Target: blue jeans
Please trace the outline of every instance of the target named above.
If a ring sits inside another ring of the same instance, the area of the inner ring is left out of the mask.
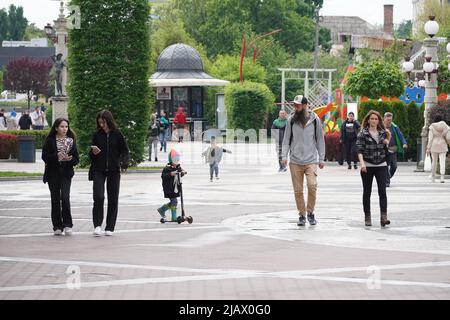
[[[161,148],[163,148],[165,153],[166,151],[167,153],[167,129],[163,129],[165,130],[161,130],[160,135],[160,139],[159,139],[161,144]]]
[[[210,164],[210,177],[212,181],[213,177],[213,176],[215,172],[215,176],[218,177],[219,171],[219,167],[218,163],[214,162],[213,164]]]

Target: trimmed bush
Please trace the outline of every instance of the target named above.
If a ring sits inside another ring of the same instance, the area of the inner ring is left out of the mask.
[[[408,121],[409,127],[408,144],[409,148],[406,152],[406,158],[413,161],[417,161],[417,139],[420,138],[422,130],[424,123],[423,111],[419,108],[415,102],[411,102],[407,107]]]
[[[17,136],[15,135],[10,134],[0,133],[0,159],[9,159],[11,155],[12,158],[17,158]]]
[[[4,131],[2,132],[9,135],[18,136],[34,136],[36,139],[36,146],[35,144],[36,149],[42,149],[42,148],[44,144],[45,140],[49,133],[49,130],[20,130],[16,131]]]
[[[267,86],[261,83],[245,82],[244,84],[238,83],[233,83],[226,87],[225,92],[225,103],[227,107],[228,115],[228,124],[230,128],[246,130],[251,129],[257,130],[262,128],[267,127],[268,116],[274,108],[275,97]]]
[[[98,113],[105,108],[111,111],[115,118],[128,143],[130,151],[130,165],[140,164],[144,159],[144,151],[150,118],[150,109],[149,62],[150,58],[149,33],[149,6],[147,0],[72,0],[70,4],[80,6],[83,11],[81,18],[82,29],[74,29],[70,31],[69,53],[70,77],[69,93],[70,97],[69,113],[73,127],[77,134],[80,154],[80,163],[83,167],[88,164],[88,154],[93,133],[97,130],[95,120]]]

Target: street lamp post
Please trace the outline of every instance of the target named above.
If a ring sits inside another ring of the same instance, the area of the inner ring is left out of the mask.
[[[424,126],[421,133],[421,157],[418,162],[417,171],[424,171],[424,162],[428,140],[429,122],[428,113],[431,108],[437,105],[438,101],[438,97],[437,93],[438,83],[437,79],[438,77],[437,71],[438,67],[438,52],[439,40],[433,37],[439,32],[439,24],[435,21],[435,17],[430,17],[429,21],[425,25],[425,32],[430,36],[424,42],[426,61],[423,66],[423,69],[425,73],[425,80],[419,82],[419,85],[425,87],[425,94],[424,101],[425,105],[424,118]],[[404,72],[411,72],[411,64],[407,61],[404,62],[403,67]]]
[[[66,86],[68,81],[67,63],[68,51],[67,42],[68,44],[68,21],[64,14],[64,2],[60,0],[60,7],[59,9],[60,13],[57,20],[54,21],[54,26],[47,24],[44,29],[47,36],[55,45],[55,56],[54,58],[56,71],[58,76],[55,85],[56,96],[51,98],[53,105],[53,113],[52,117],[54,122],[58,118],[68,118],[68,99],[66,90]]]

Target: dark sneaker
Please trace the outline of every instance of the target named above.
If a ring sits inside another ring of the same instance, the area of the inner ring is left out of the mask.
[[[312,224],[312,226],[317,224],[317,220],[316,222],[314,214],[308,214],[308,221],[311,226]]]
[[[348,165],[348,169],[351,170],[352,169],[351,165]]]
[[[302,214],[299,218],[298,226],[305,226],[306,222],[306,217],[303,215]]]
[[[356,163],[354,166],[355,171],[357,168],[358,170],[358,167]]]

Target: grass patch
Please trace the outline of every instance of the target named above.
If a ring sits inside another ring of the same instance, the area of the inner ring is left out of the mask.
[[[17,172],[13,172],[9,171],[7,172],[0,172],[0,177],[39,177],[43,175],[42,173],[35,173]]]

